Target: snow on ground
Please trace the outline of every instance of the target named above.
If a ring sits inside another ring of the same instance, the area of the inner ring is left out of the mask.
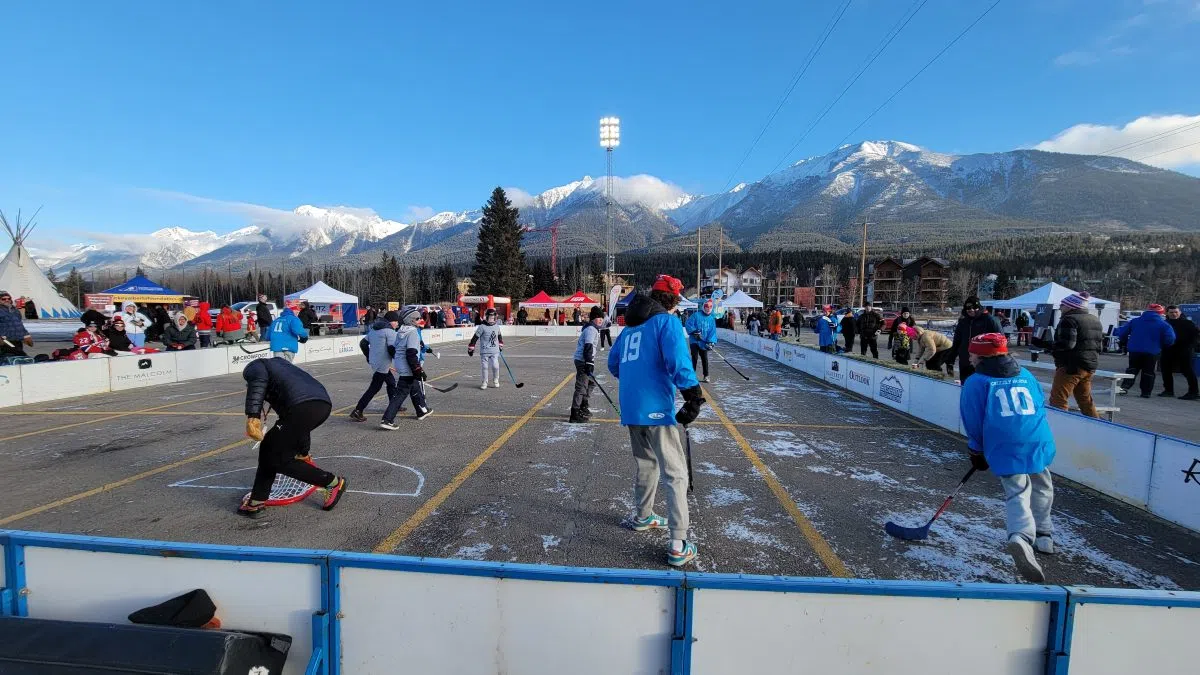
[[[41,320],[31,321],[24,321],[25,329],[35,338],[53,338],[70,339],[82,325],[78,319],[70,319],[72,320],[52,321]]]
[[[555,422],[547,433],[539,442],[543,444],[548,444],[573,441],[583,436],[587,436],[593,434],[596,429],[596,424],[575,424],[564,422]]]
[[[750,497],[741,491],[734,488],[715,488],[706,495],[705,499],[708,506],[713,507],[727,506],[739,503],[750,501]]]

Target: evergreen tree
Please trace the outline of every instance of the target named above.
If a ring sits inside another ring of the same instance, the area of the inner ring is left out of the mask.
[[[479,230],[479,239],[471,276],[480,292],[499,296],[522,297],[528,284],[528,274],[521,245],[523,232],[519,222],[519,210],[513,206],[502,188],[496,187],[484,208]]]
[[[436,293],[439,299],[454,301],[457,299],[458,295],[454,270],[451,264],[445,263],[437,268],[435,275],[435,279]]]

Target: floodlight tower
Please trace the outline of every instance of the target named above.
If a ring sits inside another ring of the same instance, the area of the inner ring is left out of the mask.
[[[606,151],[607,160],[606,203],[607,238],[606,247],[606,273],[611,277],[615,271],[615,243],[612,212],[613,196],[613,174],[612,165],[613,149],[619,145],[620,133],[619,129],[620,121],[618,117],[602,117],[600,121],[600,144]]]

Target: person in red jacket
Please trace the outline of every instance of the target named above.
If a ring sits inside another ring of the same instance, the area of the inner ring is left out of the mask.
[[[213,323],[211,315],[209,313],[211,305],[207,302],[199,302],[193,322],[196,329],[199,340],[199,348],[212,347],[212,337]]]
[[[244,337],[245,331],[243,328],[240,313],[234,311],[228,306],[223,306],[217,318],[216,327],[215,325],[217,335],[227,343],[232,343]]]

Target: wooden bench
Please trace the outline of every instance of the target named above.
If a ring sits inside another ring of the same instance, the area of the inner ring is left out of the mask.
[[[1109,421],[1113,421],[1115,414],[1121,410],[1117,405],[1117,396],[1124,391],[1121,382],[1126,379],[1132,379],[1136,376],[1122,372],[1096,370],[1093,376],[1093,382],[1097,379],[1110,380],[1111,384],[1109,389],[1093,389],[1093,398],[1096,399],[1098,395],[1107,394],[1107,405],[1096,404],[1097,411]],[[1056,366],[1051,362],[1040,362],[1017,360],[1018,364],[1025,368],[1046,371],[1056,371]],[[1078,410],[1077,403],[1073,399],[1068,402],[1069,409]],[[1053,384],[1045,383],[1040,383],[1043,388],[1048,394]]]

